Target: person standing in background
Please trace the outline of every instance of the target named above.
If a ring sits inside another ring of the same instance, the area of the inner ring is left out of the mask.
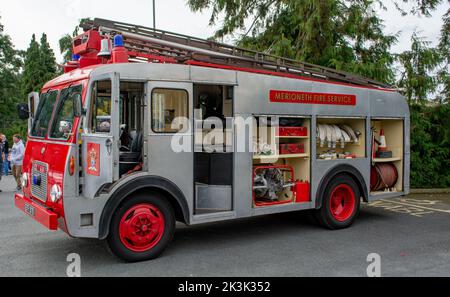
[[[22,170],[23,160],[25,149],[22,139],[20,135],[16,134],[15,136],[14,134],[13,140],[14,144],[12,149],[11,150],[11,156],[12,172],[17,184],[17,190],[20,191],[22,187],[21,186],[21,180]]]
[[[2,178],[3,166],[3,162],[4,158],[3,153],[4,149],[3,148],[4,145],[3,140],[3,136],[4,135],[0,134],[0,182]],[[0,190],[0,194],[2,192],[1,188]]]
[[[4,176],[8,176],[9,174],[9,143],[5,135],[1,133],[0,137],[0,141],[4,142],[3,143],[3,150],[1,151],[3,156],[4,156],[3,161],[3,167],[4,168],[0,167],[0,170],[4,170]]]

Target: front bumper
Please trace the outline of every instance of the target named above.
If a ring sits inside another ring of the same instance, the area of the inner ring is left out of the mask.
[[[15,206],[21,210],[26,214],[50,230],[55,231],[58,229],[58,215],[55,213],[49,210],[45,207],[32,201],[24,196],[19,194],[15,194]]]

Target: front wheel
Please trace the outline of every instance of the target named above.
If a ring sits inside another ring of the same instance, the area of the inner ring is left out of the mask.
[[[134,262],[150,260],[157,258],[165,249],[173,238],[175,226],[175,217],[174,212],[171,206],[163,196],[157,193],[149,193],[135,196],[128,200],[119,207],[113,217],[111,223],[109,235],[107,241],[111,250],[115,255],[124,260],[130,262]]]
[[[322,208],[318,210],[316,210],[315,215],[320,224],[327,228],[334,230],[346,228],[352,225],[359,213],[361,197],[359,188],[355,181],[350,176],[342,174],[337,176],[328,184],[323,197]]]

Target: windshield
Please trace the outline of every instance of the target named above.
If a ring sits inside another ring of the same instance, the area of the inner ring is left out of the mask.
[[[48,129],[52,114],[54,106],[56,102],[58,95],[58,91],[50,91],[41,95],[40,101],[33,124],[30,135],[36,137],[44,137],[47,135]]]
[[[68,88],[62,90],[61,93],[59,102],[55,113],[55,117],[53,121],[51,130],[50,134],[50,138],[57,139],[62,139],[67,140],[72,132],[74,121],[74,102],[76,97],[81,97],[82,87],[83,86],[79,85]]]

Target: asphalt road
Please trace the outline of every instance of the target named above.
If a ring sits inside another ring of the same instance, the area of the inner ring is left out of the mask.
[[[110,254],[104,243],[94,240],[73,239],[60,232],[49,232],[13,207],[13,180],[9,177],[0,181],[0,188],[4,191],[0,195],[0,276],[66,276],[67,254],[76,253],[81,256],[81,276],[248,276],[367,276],[368,254],[376,253],[381,256],[381,276],[450,276],[450,205],[441,201],[449,201],[448,196],[433,196],[417,195],[390,201],[379,201],[370,206],[365,205],[356,223],[352,228],[340,231],[328,231],[310,223],[302,213],[285,214],[191,227],[179,226],[173,242],[160,259],[149,262],[133,264],[123,263]]]

